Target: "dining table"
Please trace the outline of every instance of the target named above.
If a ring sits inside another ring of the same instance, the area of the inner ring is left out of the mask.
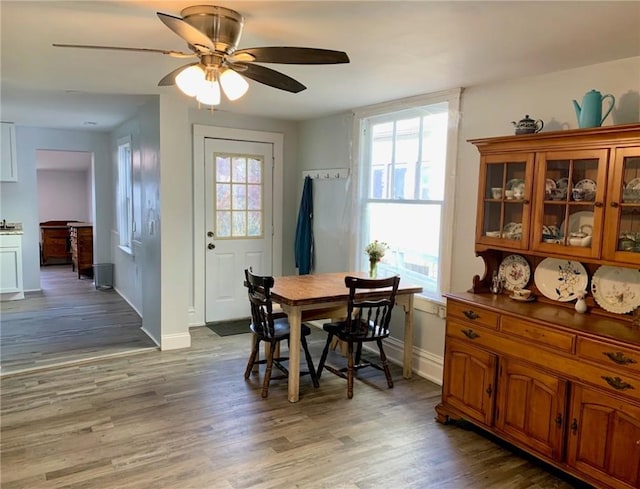
[[[300,357],[300,339],[302,322],[320,319],[337,319],[346,317],[349,290],[345,284],[345,276],[368,278],[369,274],[365,272],[338,272],[274,277],[275,282],[271,292],[271,299],[287,314],[290,326],[288,382],[288,401],[293,402],[299,401]],[[413,319],[414,295],[423,291],[422,286],[405,283],[401,278],[396,297],[396,305],[404,309],[404,324],[403,377],[409,379],[412,375]],[[374,298],[388,295],[388,289],[379,289],[370,293],[358,294],[357,298]]]

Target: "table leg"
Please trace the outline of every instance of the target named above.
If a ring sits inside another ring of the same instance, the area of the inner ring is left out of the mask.
[[[288,371],[289,369],[288,384],[288,398],[290,402],[297,402],[299,398],[300,359],[300,355],[301,343],[300,339],[301,335],[301,308],[293,306],[287,312],[290,327],[289,360]]]
[[[402,301],[405,315],[404,328],[403,376],[404,378],[409,379],[412,377],[412,357],[413,335],[413,306],[414,298],[413,294],[409,294],[405,297],[407,302]]]

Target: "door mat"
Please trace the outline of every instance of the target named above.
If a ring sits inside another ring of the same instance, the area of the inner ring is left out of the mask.
[[[249,333],[251,332],[249,325],[250,325],[250,318],[245,318],[243,319],[228,321],[224,321],[212,323],[207,323],[206,325],[209,329],[215,333],[220,336],[226,336]]]

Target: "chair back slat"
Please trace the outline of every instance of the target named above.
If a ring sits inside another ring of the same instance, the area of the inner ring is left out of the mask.
[[[384,338],[389,335],[389,325],[400,279],[399,275],[383,279],[364,279],[356,277],[348,276],[345,279],[345,284],[349,289],[349,296],[347,316],[345,324],[345,329],[348,334],[364,339]],[[372,293],[383,289],[389,289],[383,297],[369,298],[361,296]]]
[[[251,316],[253,325],[256,332],[268,339],[274,337],[273,307],[270,292],[274,285],[274,281],[273,277],[267,276],[260,276],[252,274],[249,270],[245,269],[245,285],[248,290],[248,295],[251,307]]]

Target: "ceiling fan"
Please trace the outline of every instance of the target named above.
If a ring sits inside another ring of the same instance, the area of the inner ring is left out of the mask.
[[[66,44],[52,44],[56,47],[151,52],[179,58],[197,57],[198,61],[184,65],[170,72],[159,81],[158,86],[170,86],[175,84],[188,96],[195,96],[198,102],[213,106],[220,104],[220,86],[229,100],[236,100],[246,93],[248,84],[244,77],[269,86],[293,93],[307,89],[303,84],[284,74],[256,63],[303,64],[332,64],[349,63],[348,55],[341,51],[301,47],[260,47],[237,49],[244,23],[244,17],[236,11],[224,7],[208,5],[198,5],[182,9],[180,18],[157,11],[158,18],[176,34],[186,41],[191,52],[129,47]]]

